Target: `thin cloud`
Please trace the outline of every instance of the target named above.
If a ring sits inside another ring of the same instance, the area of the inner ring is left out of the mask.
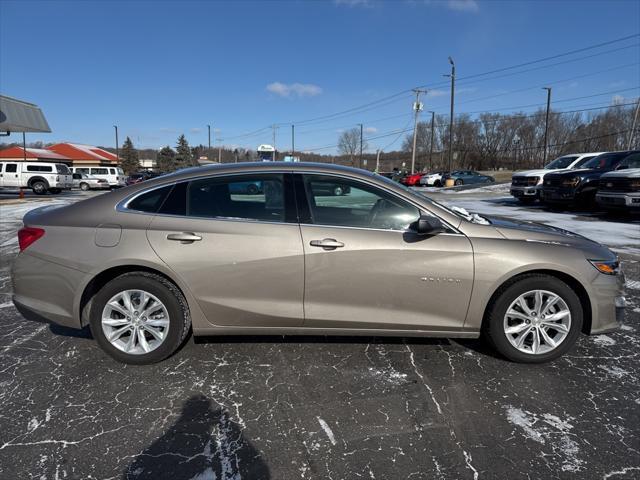
[[[441,6],[454,11],[472,13],[477,13],[479,10],[479,5],[477,0],[424,0],[425,5],[432,5]]]
[[[369,134],[377,133],[378,131],[379,130],[375,127],[364,127],[363,132]]]
[[[285,98],[292,98],[311,97],[319,95],[323,92],[322,88],[313,84],[304,84],[298,83],[286,84],[279,82],[274,82],[266,85],[266,90],[272,93]]]
[[[449,94],[449,90],[431,89],[427,91],[427,97],[439,97],[444,96]]]
[[[357,7],[372,7],[373,5],[373,1],[371,0],[334,0],[334,4],[338,6]]]

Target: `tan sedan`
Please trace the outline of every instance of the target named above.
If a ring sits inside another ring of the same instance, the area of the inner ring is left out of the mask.
[[[13,265],[14,303],[25,317],[81,328],[90,323],[94,338],[107,353],[122,362],[142,364],[160,361],[177,350],[187,335],[288,334],[425,336],[475,338],[483,333],[501,354],[514,361],[543,363],[569,350],[581,332],[595,334],[618,328],[624,308],[623,279],[616,256],[603,246],[575,234],[537,224],[486,218],[458,209],[448,209],[385,178],[365,171],[322,164],[287,164],[274,162],[208,166],[184,170],[64,207],[45,207],[26,214],[19,236],[21,252]],[[246,192],[248,182],[259,186],[258,192]],[[330,194],[337,184],[342,187],[343,196]]]

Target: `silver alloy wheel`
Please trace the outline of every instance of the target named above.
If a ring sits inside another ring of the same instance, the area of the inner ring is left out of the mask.
[[[571,313],[567,304],[560,296],[552,292],[544,290],[532,290],[521,295],[511,303],[505,314],[503,323],[505,335],[512,346],[524,353],[538,355],[547,353],[555,349],[566,339],[571,327]]]
[[[138,355],[148,353],[159,347],[167,337],[170,323],[168,311],[162,302],[155,296],[143,290],[125,290],[113,296],[104,307],[101,318],[103,332],[108,341],[116,348],[128,354]]]

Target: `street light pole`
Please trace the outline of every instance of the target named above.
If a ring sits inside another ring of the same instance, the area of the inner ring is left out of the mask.
[[[640,98],[639,96],[637,103],[632,124],[631,130],[629,134],[628,144],[627,146],[627,150],[631,150],[633,140],[639,113],[640,109]]]
[[[435,112],[431,111],[431,135],[430,147],[429,162],[429,169],[431,173],[433,168],[432,160],[434,144],[434,128]]]
[[[548,151],[548,131],[550,108],[551,99],[551,95],[552,87],[543,87],[543,89],[547,90],[547,102],[545,122],[544,141],[543,163],[542,166],[546,165],[547,161]]]
[[[451,92],[450,115],[449,145],[449,172],[453,171],[452,170],[453,146],[453,137],[454,115],[454,105],[455,83],[455,64],[452,58],[449,55],[448,59],[451,66]]]
[[[416,143],[417,145],[417,129],[419,114],[422,109],[422,105],[420,102],[420,94],[424,92],[424,90],[414,89],[416,96],[416,100],[414,104],[413,108],[415,112],[414,123],[413,144],[412,153],[411,174],[415,173]]]
[[[362,168],[362,163],[363,143],[363,124],[361,123],[357,125],[361,126],[360,127],[360,140],[359,159],[359,168]]]
[[[207,128],[208,126],[208,155],[207,155],[208,157],[211,153],[211,127],[208,123]]]
[[[292,124],[291,127],[292,140],[292,144],[291,151],[292,161],[294,161],[295,153],[295,125]]]
[[[118,131],[118,127],[117,125],[113,125],[113,126],[115,130],[115,134],[116,152],[116,161],[119,165],[119,148]]]

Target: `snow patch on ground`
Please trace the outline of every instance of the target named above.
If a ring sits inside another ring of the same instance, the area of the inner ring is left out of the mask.
[[[593,342],[600,346],[611,346],[616,345],[616,341],[612,338],[607,335],[602,334],[604,335],[597,335],[593,337],[592,338]]]
[[[580,449],[578,444],[572,437],[571,430],[575,427],[569,422],[574,419],[568,416],[566,420],[550,413],[538,414],[508,405],[506,414],[508,421],[522,430],[526,437],[542,445],[550,445],[554,453],[562,458],[562,471],[575,472],[581,470],[585,461],[579,458]]]
[[[600,366],[600,368],[613,376],[617,378],[621,378],[629,374],[629,372],[619,367],[615,366]]]
[[[326,422],[326,421],[319,417],[317,417],[317,419],[320,425],[324,431],[332,445],[336,445],[336,442],[335,437],[333,432],[329,426]]]

